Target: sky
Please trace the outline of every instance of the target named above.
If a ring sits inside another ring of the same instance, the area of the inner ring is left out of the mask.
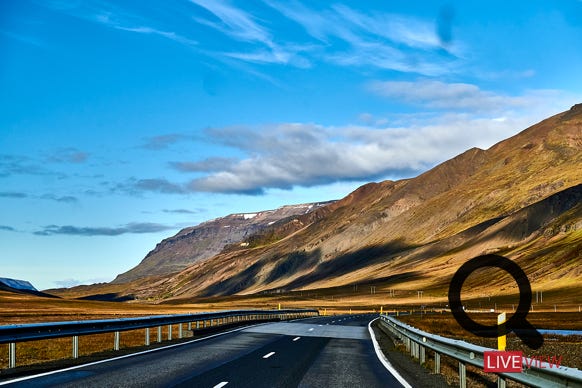
[[[28,280],[40,289],[108,281],[138,264],[157,243],[186,227],[228,214],[273,209],[282,205],[340,199],[365,182],[410,178],[474,146],[484,149],[582,100],[582,1],[574,0],[511,2],[507,1],[372,1],[328,2],[264,0],[250,1],[178,0],[162,1],[128,1],[0,0],[0,276]]]

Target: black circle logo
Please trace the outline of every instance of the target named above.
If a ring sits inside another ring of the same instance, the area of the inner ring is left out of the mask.
[[[504,335],[512,331],[530,348],[537,349],[543,345],[543,337],[526,319],[529,312],[532,300],[531,286],[525,273],[516,263],[509,259],[498,255],[490,254],[476,257],[466,262],[457,271],[450,282],[448,297],[451,311],[456,320],[463,328],[480,337],[492,338]],[[514,314],[503,325],[484,325],[474,321],[465,311],[461,299],[461,291],[463,284],[470,274],[476,270],[485,267],[492,267],[499,268],[509,273],[518,284],[520,298],[518,306]]]

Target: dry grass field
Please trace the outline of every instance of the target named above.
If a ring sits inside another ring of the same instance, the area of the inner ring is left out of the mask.
[[[183,314],[207,311],[238,309],[277,309],[280,304],[282,308],[314,308],[327,315],[364,312],[398,312],[400,319],[424,330],[438,334],[463,339],[486,346],[495,347],[495,340],[477,338],[463,330],[448,313],[436,313],[420,315],[404,315],[409,311],[440,312],[447,303],[441,290],[426,290],[421,297],[416,290],[387,290],[368,285],[279,294],[223,297],[194,300],[183,300],[160,304],[129,302],[105,302],[68,299],[52,299],[0,292],[0,325],[61,321],[101,319],[167,314]],[[569,329],[582,330],[582,314],[575,303],[560,303],[560,312],[554,313],[552,300],[563,300],[549,293],[544,295],[544,303],[534,304],[534,310],[527,317],[537,328],[552,329]],[[17,366],[49,362],[54,360],[71,358],[72,342],[71,337],[53,340],[24,342],[17,345]],[[582,369],[582,338],[550,336],[540,351],[544,354],[564,354],[564,364]],[[81,357],[105,355],[111,356],[113,348],[113,333],[80,337],[79,353]],[[511,296],[496,298],[486,297],[467,299],[467,304],[478,310],[480,306],[484,311],[497,303],[496,307],[511,313],[511,302],[518,303]],[[145,341],[145,329],[121,332],[121,352],[130,348],[141,349]],[[8,367],[8,345],[0,345],[0,370]],[[491,325],[497,314],[474,314],[474,320]],[[509,347],[520,348],[520,341],[511,335],[508,339]],[[154,347],[157,340],[157,329],[151,329],[150,340]],[[194,335],[183,325],[183,338]],[[162,338],[166,341],[168,337],[168,327],[163,327]],[[172,329],[174,339],[178,338],[178,328],[175,324]],[[532,354],[525,349],[525,354]]]

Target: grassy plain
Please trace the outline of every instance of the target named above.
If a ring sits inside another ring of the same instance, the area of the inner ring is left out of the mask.
[[[0,325],[96,319],[105,319],[166,314],[181,314],[220,310],[243,309],[315,308],[323,315],[365,312],[398,312],[401,319],[427,331],[452,337],[459,338],[491,347],[496,346],[492,341],[475,338],[460,328],[449,313],[443,312],[447,302],[444,289],[425,290],[421,293],[410,289],[385,289],[368,284],[355,286],[285,293],[183,300],[173,300],[169,303],[123,302],[107,302],[57,298],[48,298],[0,292]],[[547,291],[544,295],[544,303],[533,303],[534,311],[528,315],[528,319],[535,327],[549,329],[569,329],[582,330],[582,315],[577,304],[563,297],[562,293]],[[22,366],[71,357],[71,337],[54,340],[25,342],[17,344],[17,365]],[[512,306],[518,304],[516,295],[469,297],[465,300],[469,307],[476,310],[487,311],[491,308],[504,309],[510,314]],[[80,337],[80,356],[87,356],[103,353],[109,355],[113,347],[113,333]],[[548,346],[565,345],[569,355],[577,352],[578,357],[572,356],[563,362],[582,368],[581,343],[579,338],[563,338],[554,336],[547,341]],[[143,346],[145,338],[144,330],[136,330],[121,333],[121,349]],[[8,345],[0,345],[0,369],[8,368]],[[496,314],[479,313],[474,315],[474,319],[489,325],[495,320]],[[410,311],[437,312],[436,314],[407,316],[403,314]],[[154,328],[150,333],[152,345],[157,339],[157,332]],[[164,326],[162,336],[165,341],[168,337],[168,328]],[[177,338],[178,326],[173,325],[173,337]],[[184,337],[192,337],[192,332],[184,330]],[[508,342],[519,341],[510,337]],[[555,303],[557,312],[553,312]]]

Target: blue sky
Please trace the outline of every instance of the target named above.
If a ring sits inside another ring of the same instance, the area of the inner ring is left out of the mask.
[[[134,266],[162,239],[185,227],[231,213],[264,210],[288,204],[341,198],[365,182],[412,177],[473,146],[484,148],[582,100],[582,2],[573,0],[513,2],[401,2],[355,1],[351,2],[263,1],[54,1],[0,0],[0,276],[30,280],[39,289],[110,280]]]

